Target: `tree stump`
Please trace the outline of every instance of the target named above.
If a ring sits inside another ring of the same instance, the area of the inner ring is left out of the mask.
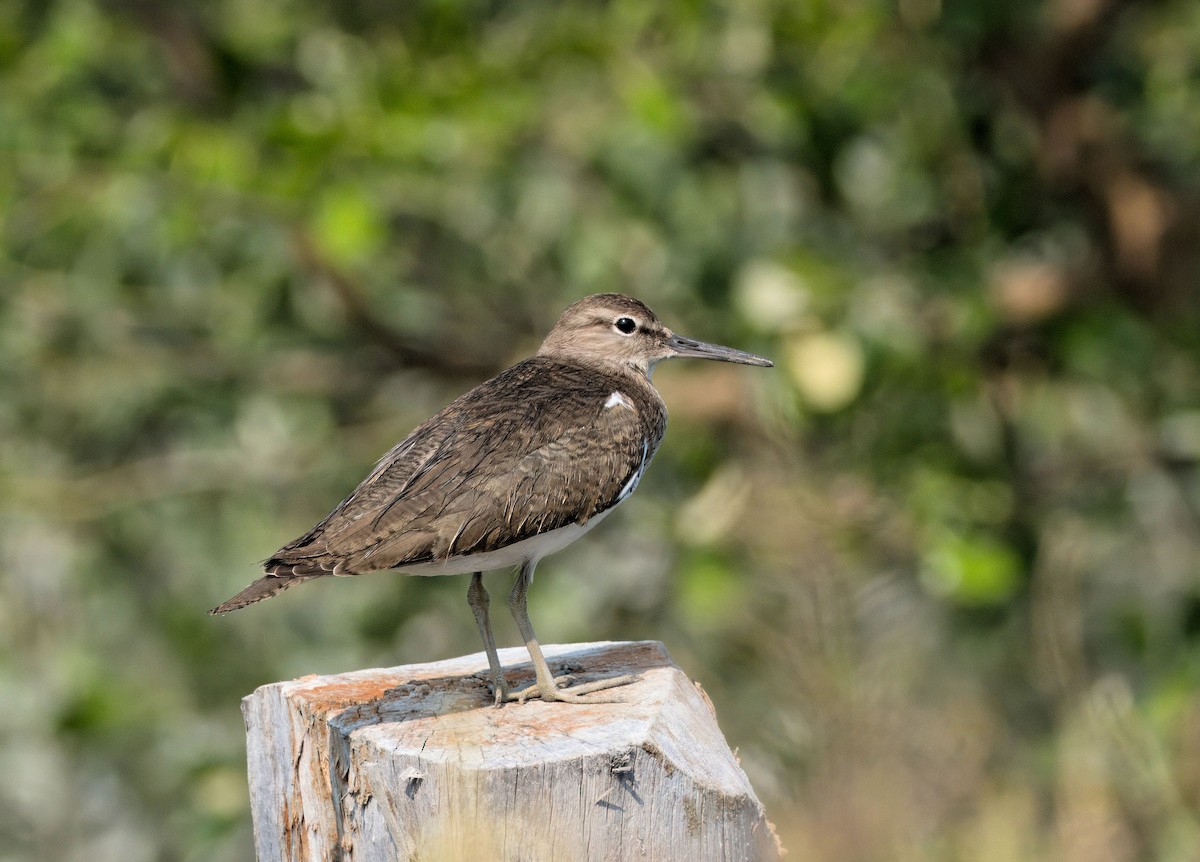
[[[650,860],[654,862],[776,859],[781,852],[763,808],[719,730],[709,698],[674,665],[660,642],[632,642],[545,646],[554,673],[566,672],[583,681],[635,671],[639,681],[607,693],[627,699],[624,703],[585,705],[532,701],[495,708],[487,683],[487,664],[483,653],[441,662],[306,678],[262,686],[243,701],[254,829],[258,862],[396,862],[400,860]],[[532,683],[532,669],[523,648],[499,652],[511,685]]]

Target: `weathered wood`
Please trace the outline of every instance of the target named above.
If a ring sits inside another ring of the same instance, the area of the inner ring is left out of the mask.
[[[630,672],[640,673],[640,681],[610,692],[629,702],[591,705],[531,702],[494,708],[487,684],[487,663],[482,653],[442,662],[302,679],[263,686],[244,700],[254,830],[258,862],[395,862],[399,860],[650,860],[654,862],[775,859],[780,851],[765,812],[719,730],[708,697],[674,665],[660,642],[547,645],[544,650],[554,672],[567,671],[582,681]],[[511,682],[523,684],[533,678],[523,649],[500,651]]]

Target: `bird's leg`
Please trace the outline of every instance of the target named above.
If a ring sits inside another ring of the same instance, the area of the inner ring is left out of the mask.
[[[546,702],[555,701],[578,703],[610,703],[623,702],[620,698],[605,697],[599,698],[582,697],[583,694],[627,684],[636,681],[637,675],[628,675],[592,682],[565,690],[560,689],[548,666],[529,620],[527,608],[527,592],[533,577],[536,560],[522,564],[509,597],[510,609],[528,649],[535,670],[536,682],[534,686],[519,692],[507,694],[507,699],[523,701],[526,697],[537,696]]]
[[[482,638],[490,667],[493,683],[495,702],[498,707],[509,696],[509,689],[498,658],[497,650],[488,615],[489,596],[482,582],[482,572],[474,572],[467,593],[467,598]]]
[[[531,686],[514,693],[510,690],[500,664],[493,634],[490,627],[489,610],[490,598],[482,582],[482,572],[474,572],[468,589],[467,597],[481,635],[490,666],[496,706],[500,705],[507,700],[523,700],[537,694],[537,686]],[[556,686],[566,686],[574,679],[568,675],[553,678]]]

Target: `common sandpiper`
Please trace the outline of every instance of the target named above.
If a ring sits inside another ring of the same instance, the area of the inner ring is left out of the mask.
[[[264,565],[266,574],[212,611],[215,615],[246,607],[300,582],[330,575],[346,576],[391,569],[414,575],[472,574],[467,596],[488,656],[496,704],[535,696],[547,701],[593,703],[613,700],[588,694],[634,681],[627,675],[562,688],[548,667],[527,614],[527,593],[539,560],[582,537],[634,491],[663,438],[667,419],[665,404],[650,380],[655,363],[673,357],[694,357],[765,367],[774,363],[761,356],[680,336],[664,326],[646,305],[630,296],[598,293],[568,307],[534,355],[460,396],[397,444],[346,499],[309,532],[278,550]],[[489,600],[482,572],[519,566],[508,604],[533,662],[537,683],[521,691],[511,691],[500,665],[488,615]]]

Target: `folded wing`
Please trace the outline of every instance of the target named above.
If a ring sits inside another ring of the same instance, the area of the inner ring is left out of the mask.
[[[495,550],[568,524],[582,524],[619,502],[620,496],[656,449],[666,418],[627,406],[613,409],[606,404],[613,390],[612,382],[591,372],[537,358],[521,363],[459,399],[416,430],[383,458],[356,490],[312,531],[279,551],[266,565],[269,574],[296,577],[357,573],[433,562]]]

